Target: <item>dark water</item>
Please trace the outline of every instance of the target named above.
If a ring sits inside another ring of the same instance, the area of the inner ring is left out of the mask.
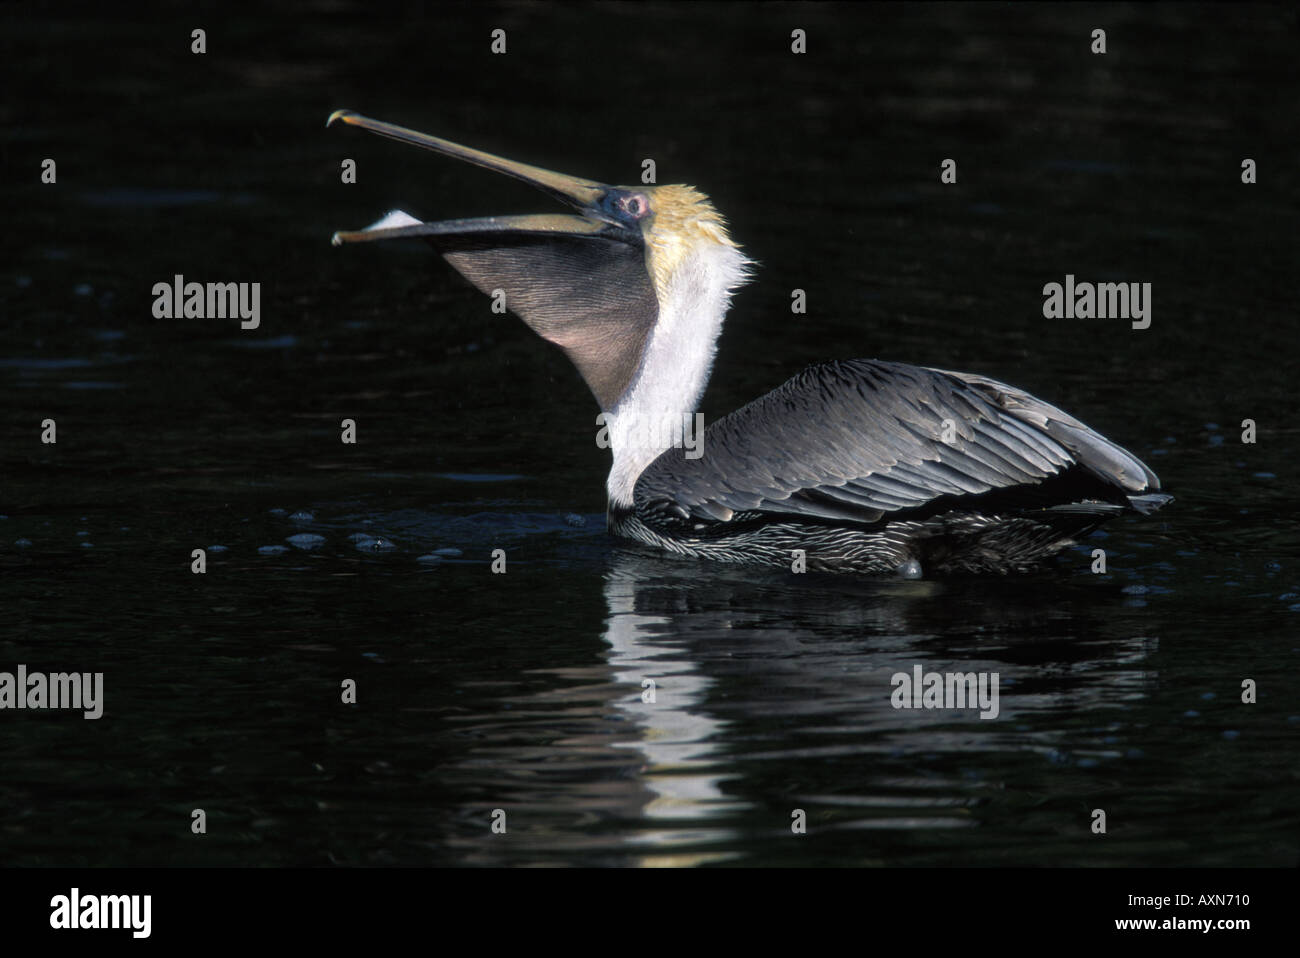
[[[383,18],[358,5],[328,3],[237,20],[165,10],[92,19],[4,7],[0,151],[7,251],[0,266],[0,670],[104,671],[106,716],[0,711],[0,860],[7,864],[1295,864],[1299,856],[1300,546],[1295,507],[1297,129],[1296,16],[1279,7],[1188,7],[439,6]],[[323,121],[342,106],[560,170],[628,183],[653,156],[661,182],[694,182],[711,195],[762,270],[732,310],[702,412],[712,420],[822,358],[872,356],[977,372],[1013,382],[1072,412],[1148,461],[1178,500],[1153,518],[1116,523],[1036,577],[995,581],[877,582],[699,566],[620,546],[603,532],[605,454],[593,444],[595,405],[568,364],[415,244],[331,249],[331,231],[363,226],[394,206],[431,218],[553,209],[525,186]],[[994,671],[1001,679],[1000,716],[893,709],[890,677],[920,664],[927,671]],[[1153,324],[1042,318],[1042,286],[1065,277],[1153,283]],[[152,318],[152,285],[179,273],[192,280],[261,282],[262,323]],[[206,575],[190,574],[190,550],[214,546]],[[790,316],[790,289],[807,290],[809,314]],[[488,53],[491,28],[508,30],[507,55]],[[791,28],[808,30],[808,55],[789,53]],[[958,160],[958,185],[938,183],[943,158]],[[357,159],[359,183],[339,184],[342,158]],[[1108,30],[1107,55],[1087,52],[1095,26]],[[357,420],[359,443],[339,443],[341,419]],[[343,680],[358,682],[358,705],[338,704]],[[192,28],[207,29],[207,54],[189,53]],[[1240,183],[1242,158],[1257,160],[1259,183]],[[43,158],[57,159],[57,184],[39,183]],[[207,835],[190,834],[192,809],[208,812]],[[808,835],[791,835],[791,810],[807,812]],[[490,834],[492,809],[506,810],[508,834]],[[1108,551],[1108,574],[1088,570],[1096,547]],[[507,551],[507,574],[490,573],[491,550]],[[45,418],[57,421],[57,445],[39,442]],[[1242,680],[1258,683],[1258,703],[1241,704]],[[288,544],[298,533],[324,537],[314,550]],[[1107,835],[1089,831],[1096,808],[1107,812]]]

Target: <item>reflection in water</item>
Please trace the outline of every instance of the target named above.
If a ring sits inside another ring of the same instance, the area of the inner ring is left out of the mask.
[[[1098,625],[1086,614],[1072,616],[1062,635],[1043,628],[1056,618],[1051,603],[1026,602],[1022,590],[907,582],[864,583],[835,577],[795,576],[707,567],[707,580],[695,564],[618,549],[605,576],[606,633],[616,680],[635,690],[613,704],[640,728],[631,746],[646,757],[638,776],[650,794],[630,843],[649,842],[695,861],[727,859],[726,853],[707,853],[710,843],[778,844],[795,808],[804,808],[819,834],[886,829],[905,831],[979,826],[984,792],[996,786],[988,767],[1009,760],[1092,765],[1123,757],[1118,748],[1071,749],[1059,722],[1065,716],[1140,706],[1149,677],[1140,665],[1158,646],[1144,635],[1099,643],[1085,638]],[[975,711],[899,710],[891,705],[892,676],[920,664],[928,671],[997,672],[1001,682],[1000,716],[994,721],[979,720]],[[789,801],[785,809],[750,791],[771,766],[780,767]],[[666,818],[692,823],[689,829],[660,830],[655,823]],[[656,682],[656,702],[645,702],[640,690],[648,677]],[[1049,585],[1068,603],[1072,588]],[[1048,716],[1050,729],[1031,729]],[[921,756],[922,773],[909,758]]]
[[[636,693],[615,703],[641,728],[639,738],[625,745],[639,750],[646,758],[641,780],[654,796],[641,811],[646,818],[704,823],[721,815],[746,808],[746,803],[729,800],[719,787],[724,777],[716,760],[726,725],[705,713],[706,694],[713,684],[682,651],[674,637],[675,618],[670,614],[654,614],[655,599],[662,599],[663,581],[647,586],[637,560],[621,555],[605,578],[605,597],[609,611],[605,635],[616,680],[634,687]],[[646,843],[669,849],[678,845],[701,845],[733,838],[729,830],[697,825],[684,831],[661,828],[638,832],[628,839],[633,844]],[[696,854],[689,858],[691,864],[728,857]],[[667,863],[660,856],[653,863]],[[727,628],[724,621],[713,627]],[[645,689],[647,679],[654,688]]]

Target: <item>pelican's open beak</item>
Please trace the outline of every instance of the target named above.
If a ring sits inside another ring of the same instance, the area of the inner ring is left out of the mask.
[[[582,215],[549,214],[491,217],[435,222],[421,222],[404,214],[388,217],[364,230],[335,232],[333,245],[397,238],[418,237],[447,239],[487,234],[541,235],[559,233],[577,236],[597,236],[629,242],[640,238],[605,212],[604,202],[614,189],[606,184],[514,161],[392,124],[368,118],[347,110],[338,110],[329,116],[327,127],[337,121],[426,149],[519,179],[579,210]]]
[[[574,208],[578,214],[540,214],[423,222],[397,210],[363,231],[335,233],[334,244],[414,237],[426,239],[443,258],[483,293],[499,298],[541,336],[566,350],[604,409],[611,409],[632,380],[650,330],[658,316],[658,304],[647,266],[643,228],[652,208],[646,191],[613,186],[520,163],[346,111],[336,111],[328,122],[336,120],[517,178]]]

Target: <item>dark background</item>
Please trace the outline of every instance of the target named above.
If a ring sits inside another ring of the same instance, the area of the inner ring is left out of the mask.
[[[267,4],[257,15],[145,5],[97,12],[11,3],[1,8],[0,193],[6,238],[0,286],[0,669],[105,671],[106,716],[0,712],[0,864],[1295,864],[1300,851],[1296,754],[1300,544],[1295,521],[1298,21],[1290,8],[1246,5],[415,5]],[[820,359],[874,356],[1004,378],[1062,407],[1147,460],[1178,500],[1152,518],[1117,523],[1033,578],[884,584],[698,566],[625,548],[603,533],[605,451],[594,447],[595,404],[569,364],[416,243],[331,249],[332,231],[362,227],[396,206],[425,219],[557,210],[548,198],[510,180],[324,121],[341,106],[563,172],[626,184],[652,156],[661,182],[689,182],[709,193],[761,270],[735,301],[702,411],[712,421]],[[1001,718],[892,710],[889,677],[918,663],[931,670],[995,670],[1003,677]],[[1153,283],[1153,326],[1140,332],[1122,320],[1044,320],[1041,287],[1065,278]],[[262,327],[244,332],[234,320],[154,320],[152,286],[179,272],[188,280],[262,283]],[[318,549],[259,552],[302,533],[325,537]],[[214,546],[206,576],[190,574],[190,550]],[[337,704],[343,678],[359,681],[359,705]],[[340,419],[357,419],[360,443],[339,444]],[[809,835],[790,835],[790,809],[808,811]],[[488,573],[491,549],[508,550],[508,575]],[[492,808],[508,810],[507,836],[487,831]],[[190,835],[191,809],[208,811],[208,835]],[[1239,704],[1242,679],[1259,682],[1259,704]],[[958,185],[940,185],[939,163],[957,159]],[[43,418],[58,421],[58,445],[38,442]],[[659,683],[658,704],[639,704],[643,677]],[[794,287],[808,291],[808,315],[789,314]],[[1107,810],[1108,835],[1090,834],[1091,809]],[[358,161],[358,184],[340,184],[341,159]],[[808,31],[808,54],[790,54],[792,28]],[[1107,549],[1109,574],[1089,574],[1095,547]],[[1257,160],[1259,184],[1240,183],[1242,158]],[[43,158],[57,159],[57,185],[39,183]],[[508,31],[508,54],[489,53],[495,27]],[[1107,54],[1089,53],[1093,28],[1107,30]],[[207,30],[207,54],[190,54],[193,28]],[[1258,443],[1240,443],[1242,419],[1257,420]]]

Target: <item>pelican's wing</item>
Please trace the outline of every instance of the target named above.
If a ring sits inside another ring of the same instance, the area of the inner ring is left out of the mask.
[[[1051,508],[1076,503],[1103,503],[1149,511],[1166,502],[1156,475],[1134,456],[1060,410],[1004,383],[972,375],[870,360],[855,360],[814,365],[773,391],[706,429],[699,458],[687,458],[687,449],[669,449],[647,466],[634,487],[634,508],[671,520],[728,521],[742,513],[762,513],[774,517],[871,524],[888,517],[979,502],[984,508]]]

